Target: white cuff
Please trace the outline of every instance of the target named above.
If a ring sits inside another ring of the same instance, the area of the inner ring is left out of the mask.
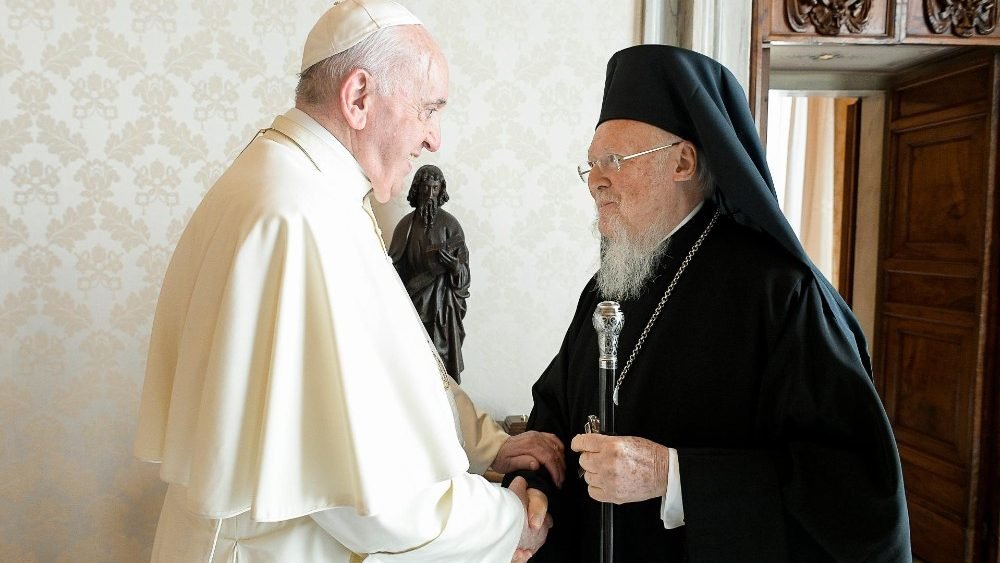
[[[677,528],[685,524],[679,472],[679,460],[677,452],[674,448],[668,448],[668,464],[667,487],[665,495],[662,497],[661,508],[661,518],[664,524],[665,529],[672,529]]]

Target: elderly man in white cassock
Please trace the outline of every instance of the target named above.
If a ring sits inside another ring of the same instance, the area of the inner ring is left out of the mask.
[[[389,0],[345,0],[324,14],[307,37],[294,107],[257,135],[204,197],[181,238],[164,279],[153,325],[135,449],[138,458],[161,463],[160,477],[169,484],[153,547],[153,561],[382,562],[426,561],[499,562],[526,560],[544,541],[548,526],[545,496],[518,480],[505,490],[477,475],[491,466],[499,472],[544,466],[561,480],[563,452],[558,439],[535,432],[508,438],[487,415],[479,412],[443,368],[386,253],[368,197],[384,202],[401,192],[413,158],[440,147],[439,115],[448,97],[447,65],[440,49],[410,11]]]

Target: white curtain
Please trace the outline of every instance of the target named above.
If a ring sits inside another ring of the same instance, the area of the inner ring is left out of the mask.
[[[834,284],[835,246],[834,204],[835,184],[835,97],[809,97],[785,95],[772,90],[769,97],[767,143],[767,161],[772,174],[780,206],[813,262]]]

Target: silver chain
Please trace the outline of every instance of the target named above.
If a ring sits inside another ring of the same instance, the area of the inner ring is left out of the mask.
[[[721,212],[717,209],[703,232],[694,244],[682,262],[642,332],[632,352],[615,384],[613,391],[614,402],[617,404],[618,391],[640,349],[641,349],[651,329],[681,276],[713,227]]]

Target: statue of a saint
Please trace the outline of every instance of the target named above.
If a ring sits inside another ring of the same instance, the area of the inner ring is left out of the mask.
[[[456,218],[441,207],[449,198],[444,177],[440,169],[433,165],[423,165],[415,174],[406,200],[416,209],[402,218],[394,230],[389,250],[389,254],[427,331],[435,345],[449,374],[458,382],[464,366],[461,348],[465,335],[463,320],[466,313],[470,282],[469,255],[462,228]]]

